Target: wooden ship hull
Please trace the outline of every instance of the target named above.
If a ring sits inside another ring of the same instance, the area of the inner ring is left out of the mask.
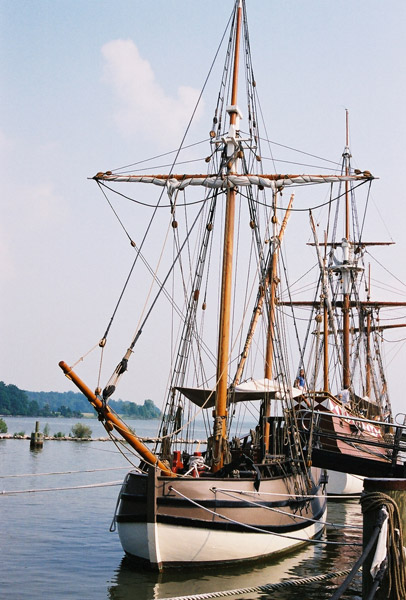
[[[257,492],[258,481],[249,474],[248,478],[224,479],[208,477],[174,479],[157,473],[153,468],[148,473],[128,472],[120,493],[117,513],[115,517],[121,543],[127,555],[149,564],[152,569],[160,570],[165,567],[210,565],[259,559],[290,550],[306,543],[323,532],[326,513],[326,499],[321,484],[324,480],[321,470],[313,468],[307,473],[313,483],[309,489],[309,497],[297,497],[293,489],[294,477],[261,478]]]
[[[329,474],[328,494],[346,494],[361,493],[363,486],[363,477],[406,477],[406,467],[398,456],[397,447],[392,430],[388,424],[359,418],[330,394],[314,393],[310,394],[314,399],[317,424],[313,433],[314,437],[314,446],[312,452],[312,461],[314,465],[328,470]],[[299,410],[303,410],[304,404],[298,402]]]

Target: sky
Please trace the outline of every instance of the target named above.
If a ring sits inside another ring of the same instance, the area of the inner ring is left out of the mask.
[[[101,340],[131,262],[128,245],[91,176],[98,172],[128,164],[177,148],[230,16],[233,0],[10,0],[0,0],[0,150],[1,156],[0,283],[0,379],[29,391],[67,391],[73,388],[57,366],[60,359],[73,364]],[[345,108],[350,112],[350,144],[355,165],[380,177],[374,183],[371,202],[375,211],[370,235],[393,241],[397,244],[375,254],[398,279],[391,279],[392,300],[405,300],[406,264],[406,186],[402,181],[406,163],[406,121],[404,103],[406,92],[406,3],[402,0],[306,0],[247,0],[247,5],[254,70],[269,137],[281,144],[303,150],[315,156],[339,160],[344,146]],[[389,334],[388,370],[389,388],[395,412],[406,412],[402,395],[406,349],[401,328]],[[162,395],[153,391],[156,383],[154,346],[159,345],[158,333],[136,365],[146,381],[135,390],[125,383],[119,397],[141,403],[147,396],[160,405]],[[201,102],[191,134],[198,141],[208,137],[220,79],[217,68]],[[166,370],[158,386],[166,383]]]

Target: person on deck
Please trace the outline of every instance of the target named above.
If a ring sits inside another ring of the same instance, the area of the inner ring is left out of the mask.
[[[351,402],[350,393],[348,389],[343,389],[338,395],[338,399],[343,403],[341,404],[347,405]]]
[[[294,387],[295,387],[304,391],[305,391],[306,387],[306,385],[304,369],[300,369],[299,374],[294,383]]]

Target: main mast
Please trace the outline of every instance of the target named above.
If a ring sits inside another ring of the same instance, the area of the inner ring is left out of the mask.
[[[230,331],[231,296],[234,235],[235,207],[236,189],[234,186],[227,189],[226,211],[224,233],[223,259],[218,348],[216,387],[216,403],[215,410],[213,459],[213,472],[223,467],[227,433],[226,427],[227,415],[228,375],[228,366]],[[240,112],[237,106],[240,37],[242,14],[242,4],[240,0],[237,8],[234,51],[233,78],[232,82],[231,105],[228,109],[230,116],[230,124],[229,133],[226,141],[227,171],[228,175],[236,174],[236,150],[238,146]]]

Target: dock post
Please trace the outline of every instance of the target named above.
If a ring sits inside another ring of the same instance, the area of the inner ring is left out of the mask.
[[[39,431],[39,421],[36,421],[35,430],[35,432],[32,432],[31,435],[30,444],[30,448],[42,448],[43,446],[43,433]]]
[[[364,491],[361,498],[363,514],[363,547],[365,548],[372,535],[377,524],[382,507],[387,508],[389,514],[388,521],[388,531],[389,547],[386,543],[387,554],[386,559],[386,571],[381,577],[381,583],[373,598],[377,600],[394,600],[398,598],[403,598],[406,591],[406,562],[403,552],[403,540],[406,540],[406,479],[374,478],[364,478]],[[377,587],[377,582],[373,578],[370,572],[378,541],[377,539],[363,565],[362,580],[362,598],[369,598],[373,589]]]

